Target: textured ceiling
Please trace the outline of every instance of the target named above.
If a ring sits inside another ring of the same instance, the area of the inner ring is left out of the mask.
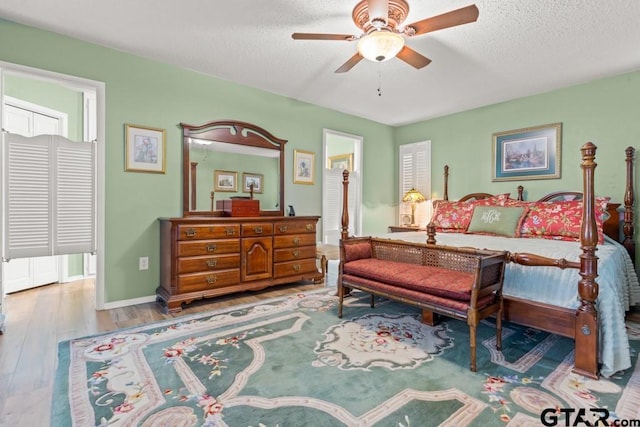
[[[208,0],[1,0],[0,17],[163,62],[174,64],[227,80],[391,125],[401,125],[640,69],[640,0],[476,0],[480,15],[477,22],[434,32],[407,40],[407,45],[434,61],[418,71],[398,59],[379,64],[363,60],[346,74],[334,74],[335,70],[356,52],[356,42],[291,40],[291,32],[309,32],[359,34],[350,16],[357,0],[230,0],[225,2]],[[410,12],[405,24],[472,4],[473,0],[409,0]]]

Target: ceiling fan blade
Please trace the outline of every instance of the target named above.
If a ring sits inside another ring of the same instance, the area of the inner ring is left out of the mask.
[[[430,59],[422,55],[416,51],[410,48],[405,45],[401,51],[397,55],[398,58],[412,66],[416,68],[416,69],[420,69],[426,66],[432,62]]]
[[[375,18],[382,19],[386,22],[388,19],[388,9],[389,5],[388,0],[367,0],[367,8],[369,17],[369,21],[371,21]]]
[[[439,30],[464,24],[474,22],[477,20],[479,13],[477,6],[475,4],[432,17],[410,24],[405,27],[405,32],[410,27],[415,30],[415,36]]]
[[[352,68],[363,59],[363,55],[362,57],[357,51],[353,56],[334,72],[337,73],[343,73],[348,71]]]
[[[348,41],[352,41],[356,38],[354,35],[338,34],[333,34],[311,33],[293,33],[292,38],[296,40],[327,40]]]

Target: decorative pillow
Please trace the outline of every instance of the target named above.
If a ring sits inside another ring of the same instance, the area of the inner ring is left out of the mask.
[[[435,226],[437,232],[463,232],[467,230],[473,213],[473,209],[477,206],[499,206],[504,205],[505,201],[509,198],[509,192],[485,199],[461,202],[440,200],[434,202],[434,212],[430,224]]]
[[[518,237],[521,225],[527,211],[525,207],[481,206],[476,206],[473,212],[473,215],[467,231],[469,233],[477,233],[499,235],[509,237]]]
[[[572,200],[570,201],[544,202],[518,202],[517,206],[527,205],[530,209],[522,224],[520,231],[520,237],[538,237],[559,240],[579,241],[580,239],[583,204],[581,200]],[[609,197],[597,197],[595,201],[595,211],[598,236],[598,243],[604,243],[603,222],[608,215],[607,208]],[[508,201],[506,206],[512,206],[517,204]]]
[[[360,259],[371,258],[371,244],[368,239],[356,243],[350,244],[344,244],[345,262],[348,262]]]

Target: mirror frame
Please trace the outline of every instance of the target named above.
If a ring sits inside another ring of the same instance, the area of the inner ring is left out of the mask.
[[[284,169],[285,157],[284,147],[287,141],[276,137],[264,129],[251,123],[229,120],[209,122],[199,125],[179,123],[183,130],[183,216],[223,216],[223,212],[215,210],[207,211],[196,211],[196,164],[190,162],[189,146],[191,138],[241,145],[249,147],[256,147],[270,149],[279,151],[280,164],[279,179],[279,209],[260,211],[260,216],[284,216]]]

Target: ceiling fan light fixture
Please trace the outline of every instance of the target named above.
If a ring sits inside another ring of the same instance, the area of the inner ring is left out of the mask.
[[[393,58],[401,51],[405,43],[404,38],[400,34],[386,30],[381,30],[379,31],[374,31],[361,38],[358,42],[357,47],[358,52],[365,58],[374,62],[383,62]]]

